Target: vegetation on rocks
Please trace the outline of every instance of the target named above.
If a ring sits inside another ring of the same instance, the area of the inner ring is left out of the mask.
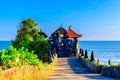
[[[87,61],[89,61],[96,65],[101,66],[99,65],[103,65],[101,64],[99,59],[96,61],[95,62],[94,56],[94,52],[92,50],[91,55],[89,59],[87,50],[85,50],[85,55],[82,53],[84,52],[82,48],[80,52],[81,55],[79,56]]]
[[[30,65],[39,66],[43,64],[42,61],[39,60],[37,55],[33,53],[35,52],[34,51],[28,52],[28,49],[26,49],[23,47],[18,49],[18,50],[12,46],[9,46],[11,47],[7,50],[1,50],[0,53],[0,61],[1,69],[3,70],[14,67],[24,65]]]
[[[13,48],[14,47],[16,47],[18,49],[22,47],[24,47],[24,48],[29,50],[27,51],[31,51],[29,52],[34,51],[40,58],[40,54],[41,55],[47,52],[49,48],[48,39],[47,39],[43,36],[38,34],[38,32],[39,32],[37,28],[38,26],[38,25],[34,20],[30,19],[25,19],[27,20],[24,20],[20,23],[19,28],[17,32],[17,34],[16,39],[12,41]]]
[[[16,39],[12,41],[12,43],[8,49],[6,50],[1,50],[0,53],[0,70],[4,70],[10,68],[23,65],[30,65],[37,66],[39,68],[42,66],[46,66],[47,64],[42,62],[40,59],[40,55],[41,56],[46,53],[47,53],[49,48],[48,39],[46,39],[43,35],[39,35],[38,32],[39,32],[37,28],[38,24],[33,20],[31,19],[28,19],[24,20],[20,23],[19,28],[17,32],[17,34]]]

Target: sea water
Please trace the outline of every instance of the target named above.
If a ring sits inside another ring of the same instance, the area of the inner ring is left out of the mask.
[[[102,64],[107,64],[109,59],[110,61],[111,59],[112,64],[116,64],[120,63],[120,41],[79,41],[79,47],[85,50],[88,50],[88,55],[90,58],[91,52],[92,51],[94,51],[94,54],[95,60],[99,59]],[[9,48],[11,41],[0,41],[0,51],[1,49],[5,49]]]
[[[9,48],[11,41],[0,41],[0,50]]]
[[[112,60],[111,61],[112,64],[116,64],[120,63],[120,41],[80,41],[79,43],[79,47],[85,50],[88,50],[88,55],[90,58],[91,52],[92,51],[94,51],[94,54],[95,60],[99,59],[101,63],[106,65],[107,63],[108,65],[108,60]]]

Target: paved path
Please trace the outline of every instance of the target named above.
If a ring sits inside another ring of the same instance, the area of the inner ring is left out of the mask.
[[[41,79],[42,80],[118,80],[116,79],[110,78],[102,76],[99,74],[92,73],[90,70],[83,65],[82,64],[78,59],[74,58],[58,58],[58,61],[54,70],[52,74],[51,74],[45,78]]]

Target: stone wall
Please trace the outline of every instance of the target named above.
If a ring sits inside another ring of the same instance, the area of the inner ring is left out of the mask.
[[[119,78],[120,78],[120,66],[108,66],[102,65],[104,66],[100,65],[96,65],[89,61],[84,59],[84,58],[79,57],[79,60],[87,67],[93,72],[97,73],[101,73],[101,75],[110,77]]]
[[[88,61],[83,58],[79,57],[79,60],[92,71],[96,73],[101,73],[101,65],[99,65],[99,66],[92,63],[93,62]]]
[[[112,66],[114,67],[110,66],[112,67],[107,66],[103,66],[102,69],[102,74],[103,76],[107,76],[111,77],[120,78],[120,66]]]
[[[28,65],[24,65],[19,67],[15,67],[10,69],[5,70],[0,72],[0,80],[39,80],[39,79],[44,77],[51,73],[52,69],[53,70],[55,63],[56,65],[57,58],[58,57],[54,58],[53,62],[51,64],[44,66],[46,67],[41,67],[41,71],[40,69],[39,71],[37,66]]]

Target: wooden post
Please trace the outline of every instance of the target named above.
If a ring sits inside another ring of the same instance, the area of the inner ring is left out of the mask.
[[[78,47],[78,38],[74,38],[75,42],[75,50],[76,58],[78,58],[79,51],[77,50],[79,50]]]

